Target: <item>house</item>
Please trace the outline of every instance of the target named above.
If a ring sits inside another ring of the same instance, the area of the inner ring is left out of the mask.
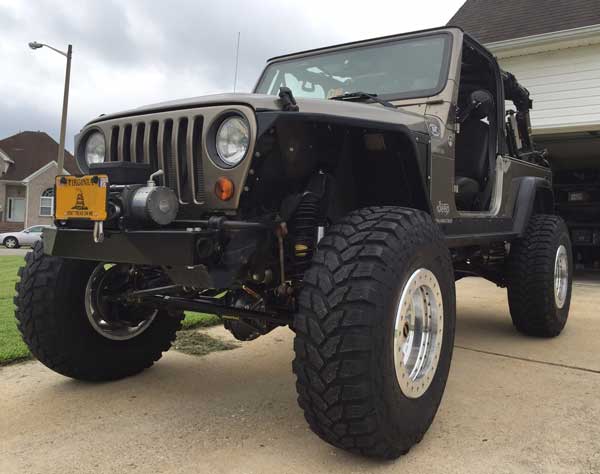
[[[41,132],[26,131],[0,140],[0,231],[17,230],[33,225],[52,224],[53,220],[54,190],[54,178],[58,172],[57,161],[58,143],[45,133]],[[71,153],[65,152],[65,170],[70,174],[79,172],[77,166]]]
[[[548,150],[548,158],[554,171],[554,181],[557,209],[570,226],[576,262],[582,266],[600,268],[600,1],[593,0],[467,0],[447,24],[460,27],[485,45],[497,58],[502,68],[513,73],[530,92],[533,100],[532,131],[537,145]]]

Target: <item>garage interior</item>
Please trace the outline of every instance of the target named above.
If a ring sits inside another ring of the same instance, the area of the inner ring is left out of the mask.
[[[600,131],[538,135],[534,137],[537,146],[548,150],[548,158],[553,170],[556,211],[566,222],[570,230],[573,247],[573,257],[577,270],[600,270]]]

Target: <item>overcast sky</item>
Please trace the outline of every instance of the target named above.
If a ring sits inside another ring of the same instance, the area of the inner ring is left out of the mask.
[[[49,0],[0,0],[0,139],[23,130],[43,130],[58,140],[65,63],[62,57],[47,49],[31,51],[26,44],[34,39],[64,50],[69,42],[74,48],[66,145],[72,150],[74,134],[89,120],[101,114],[172,99],[231,91],[233,84],[237,31],[241,33],[237,91],[250,91],[266,60],[272,56],[321,46],[444,25],[465,0],[393,1],[371,0],[367,1],[307,0],[296,2],[277,0],[188,0],[67,1]]]

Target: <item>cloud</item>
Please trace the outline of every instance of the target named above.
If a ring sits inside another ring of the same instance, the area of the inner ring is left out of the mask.
[[[89,120],[99,115],[159,101],[233,90],[236,35],[241,33],[238,82],[238,91],[251,90],[268,57],[343,42],[443,25],[461,5],[464,0],[431,0],[426,11],[421,8],[408,9],[409,3],[372,0],[368,3],[336,0],[326,1],[283,2],[274,0],[245,1],[241,0],[173,0],[169,1],[129,0],[125,2],[110,0],[63,2],[56,0],[0,0],[0,54],[3,72],[0,76],[0,138],[22,130],[43,130],[58,138],[65,65],[61,57],[47,49],[32,51],[27,48],[28,41],[36,40],[64,49],[69,42],[74,46],[67,144],[72,149],[73,135]]]

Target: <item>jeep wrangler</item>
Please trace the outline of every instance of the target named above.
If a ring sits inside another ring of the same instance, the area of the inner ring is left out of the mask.
[[[332,445],[368,456],[396,458],[422,439],[440,404],[450,367],[455,333],[455,280],[470,276],[483,277],[507,289],[511,320],[520,333],[541,337],[558,336],[567,321],[571,295],[572,259],[569,235],[563,221],[555,215],[550,170],[543,151],[536,150],[530,135],[530,95],[481,44],[457,28],[441,28],[318,49],[270,59],[251,94],[224,94],[163,103],[95,118],[76,136],[75,153],[82,176],[57,176],[55,187],[55,228],[45,229],[43,242],[27,255],[16,290],[16,316],[22,336],[36,359],[60,374],[82,380],[112,380],[135,374],[152,365],[171,345],[186,310],[217,314],[236,338],[248,341],[284,325],[295,331],[293,369],[300,406],[312,431]]]

